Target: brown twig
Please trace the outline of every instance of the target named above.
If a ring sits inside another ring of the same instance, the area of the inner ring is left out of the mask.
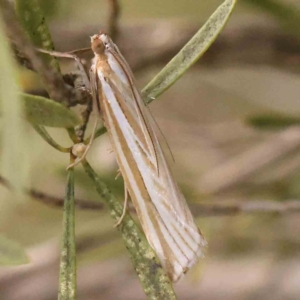
[[[241,214],[249,214],[276,213],[280,214],[295,213],[300,213],[300,200],[293,200],[281,202],[277,201],[258,200],[254,201],[247,201],[227,204],[229,203],[201,204],[195,204],[191,205],[191,209],[194,215],[202,217],[221,216],[229,216]]]
[[[36,200],[45,204],[49,206],[56,207],[63,207],[64,203],[64,198],[56,197],[47,194],[33,189],[29,189],[31,190],[27,190],[28,195],[32,197]],[[84,210],[101,210],[105,207],[102,203],[81,199],[75,199],[75,204],[76,208]]]
[[[45,204],[49,206],[56,207],[63,207],[64,203],[64,198],[60,197],[55,197],[40,191],[38,191],[34,189],[25,189],[25,193],[29,196],[36,200]],[[105,207],[102,203],[81,199],[76,199],[75,202],[76,207],[80,209],[87,210],[101,210]],[[1,184],[7,188],[12,191],[13,189],[12,185],[8,182],[8,180],[1,176],[0,177],[0,184]]]
[[[203,204],[199,203],[190,205],[194,215],[204,217],[223,216],[227,216],[241,214],[277,213],[283,214],[290,213],[300,213],[300,200],[293,200],[281,202],[275,201],[258,200],[254,201],[241,201],[234,203],[221,203]],[[27,194],[36,200],[52,207],[63,207],[64,199],[59,197],[55,197],[42,192],[32,189],[26,190]],[[104,205],[102,203],[81,199],[75,199],[75,204],[78,209],[89,210],[100,210],[104,209]],[[11,186],[7,180],[0,176],[0,183],[11,190]],[[129,208],[133,213],[134,211],[132,204],[130,204]]]
[[[85,133],[90,116],[93,110],[93,103],[92,99],[91,99],[86,106],[85,110],[83,111],[81,115],[82,121],[82,125],[78,126],[76,129],[76,134],[81,143],[82,141],[83,143]]]
[[[292,200],[281,202],[277,201],[263,200],[256,200],[254,201],[249,201],[233,203],[221,203],[203,204],[199,203],[190,205],[192,211],[195,216],[204,217],[227,216],[231,216],[241,214],[266,214],[276,213],[281,214],[296,213],[300,213],[300,200]],[[42,202],[47,205],[51,206],[62,207],[63,205],[63,199],[61,198],[53,197],[43,193],[32,190],[30,190],[30,195],[37,200]],[[104,209],[103,203],[80,199],[75,199],[75,204],[78,209],[91,210],[100,210]],[[130,202],[129,209],[132,212],[136,212]]]
[[[120,14],[120,5],[118,1],[119,0],[109,0],[109,6],[110,8],[108,22],[108,33],[112,39],[116,41],[118,37],[119,31],[118,25],[118,21]]]
[[[16,44],[12,43],[11,42],[11,46],[14,53],[14,55],[18,63],[22,66],[28,69],[28,70],[35,71],[32,64],[31,60],[26,57],[17,47]]]

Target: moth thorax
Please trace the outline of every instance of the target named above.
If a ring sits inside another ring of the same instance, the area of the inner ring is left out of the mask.
[[[93,51],[95,54],[102,55],[104,53],[105,47],[103,41],[102,41],[98,38],[93,38],[91,42],[91,47]]]

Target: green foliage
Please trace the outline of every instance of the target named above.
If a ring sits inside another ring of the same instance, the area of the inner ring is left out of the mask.
[[[39,1],[35,0],[16,0],[15,3],[16,8],[16,12],[22,25],[29,37],[32,42],[36,47],[52,51],[54,47],[48,26],[47,25],[43,12],[40,6]],[[45,63],[50,66],[54,67],[55,69],[59,71],[59,65],[57,60],[55,57],[45,54],[41,54]],[[53,1],[47,1],[51,3]]]
[[[30,261],[29,260],[26,254],[24,249],[16,242],[5,237],[1,235],[0,236],[0,266],[12,266],[26,264]]]
[[[171,61],[149,84],[143,91],[143,95],[148,102],[160,95],[185,73],[191,65],[197,61],[214,41],[225,25],[235,5],[236,0],[226,0],[222,4],[205,24],[187,44]],[[126,214],[118,228],[122,236],[142,285],[148,299],[177,299],[172,284],[163,269],[154,251],[139,228],[130,215]],[[25,94],[21,94],[21,98],[25,108],[27,118],[33,123],[36,130],[49,144],[59,150],[68,151],[68,149],[62,149],[48,134],[42,126],[66,127],[74,143],[78,142],[75,132],[74,127],[80,123],[80,119],[70,110],[51,100],[42,97]],[[64,220],[63,245],[61,255],[59,300],[76,300],[76,268],[75,235],[74,194],[74,169],[69,169],[64,208]],[[35,46],[49,50],[53,49],[53,43],[42,12],[37,0],[16,0],[16,9],[24,28]],[[108,206],[111,215],[117,222],[122,215],[123,207],[86,161],[82,160],[83,166],[90,179],[95,186],[98,193]],[[59,69],[56,60],[50,56],[44,56],[44,61],[50,66]],[[22,102],[17,99],[18,94],[14,92],[14,102],[18,105],[16,111],[20,111]],[[11,91],[17,91],[16,86],[11,86]],[[18,126],[19,133],[18,138],[22,129]],[[3,65],[3,70],[10,66]],[[104,133],[103,128],[98,133]],[[10,130],[11,123],[7,126]],[[14,115],[20,117],[20,113]],[[6,98],[11,100],[11,96]]]
[[[61,152],[69,153],[70,152],[70,148],[66,148],[59,145],[50,135],[44,127],[33,123],[32,124],[33,127],[39,135],[50,145],[54,148]]]
[[[75,127],[81,123],[80,118],[72,111],[61,104],[49,99],[39,96],[35,96],[25,93],[21,93],[21,97],[23,104],[25,108],[26,116],[30,122],[40,125],[52,127],[65,127],[63,128]]]
[[[233,0],[226,0],[212,15],[209,19],[203,26],[183,48],[160,72],[143,90],[142,94],[146,103],[149,103],[155,99],[177,81],[207,50],[221,32],[229,18],[237,1]]]
[[[60,272],[59,281],[59,293],[58,300],[76,300],[76,259],[75,236],[75,218],[74,195],[74,169],[72,168],[68,170],[66,191],[66,195],[64,203],[63,230],[63,244],[61,252]]]

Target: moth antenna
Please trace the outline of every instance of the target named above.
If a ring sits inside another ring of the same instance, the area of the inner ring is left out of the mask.
[[[175,158],[167,140],[167,139],[164,134],[157,122],[153,115],[151,110],[149,106],[147,104],[146,107],[147,108],[154,123],[158,129],[163,138],[164,141],[171,156],[174,163],[175,163]]]
[[[126,214],[126,212],[128,205],[128,192],[125,182],[124,183],[124,198],[125,196],[124,202],[122,214],[118,221],[117,222],[114,226],[114,227],[118,227],[120,225],[124,218]]]

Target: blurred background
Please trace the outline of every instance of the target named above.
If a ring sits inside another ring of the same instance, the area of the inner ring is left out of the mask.
[[[149,106],[169,144],[176,161],[172,166],[175,175],[208,242],[205,257],[174,287],[182,300],[299,299],[300,289],[300,207],[300,126],[300,37],[300,2],[295,0],[240,0],[225,29],[204,56],[173,86]],[[222,2],[221,0],[151,0],[124,0],[119,2],[120,14],[115,31],[115,41],[133,69],[141,90],[194,34]],[[0,231],[26,248],[32,262],[26,266],[0,268],[0,299],[13,300],[25,299],[38,300],[57,299],[60,242],[62,226],[62,209],[30,198],[18,201],[4,187],[0,187],[3,196],[0,202],[4,213],[0,223]],[[106,210],[97,207],[89,210],[77,209],[76,216],[78,263],[78,299],[126,299],[136,300],[145,298],[125,248]],[[110,20],[111,2],[107,0],[95,1],[91,0],[55,1],[41,0],[57,51],[67,51],[89,46],[89,36],[108,28]],[[45,143],[28,124],[27,132],[31,147],[28,186],[58,198],[64,197],[68,156],[58,152]],[[123,199],[122,179],[115,180],[117,166],[106,134],[95,141],[88,157],[91,164],[119,198]],[[76,170],[76,197],[92,201],[98,196],[80,166]],[[19,83],[25,91],[32,91],[41,86],[34,73],[19,67]],[[64,130],[48,129],[56,140],[67,147],[71,145]],[[62,65],[65,73],[76,69],[73,63],[63,60]]]

